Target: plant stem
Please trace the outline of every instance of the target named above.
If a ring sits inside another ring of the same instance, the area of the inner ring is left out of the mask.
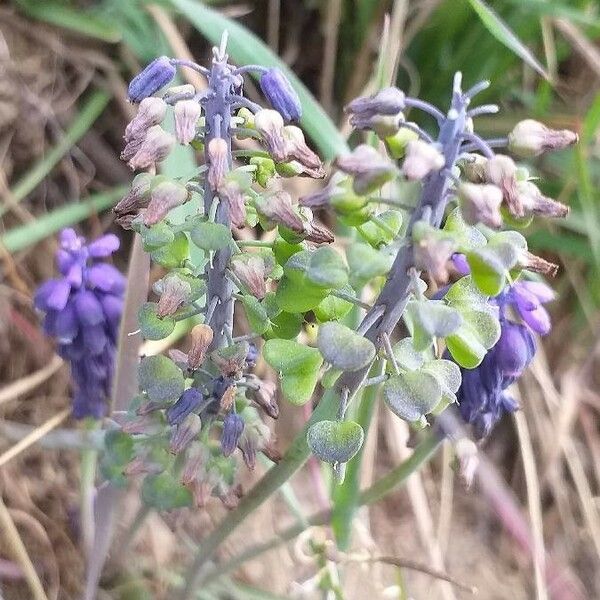
[[[202,542],[194,560],[187,573],[185,580],[185,585],[179,596],[179,600],[190,600],[200,578],[203,567],[212,557],[220,545],[234,530],[241,523],[298,470],[302,467],[310,454],[306,439],[307,430],[314,422],[333,418],[336,413],[338,397],[336,393],[331,390],[325,394],[313,413],[310,420],[295,438],[280,462],[266,473],[260,481],[241,500],[236,509],[229,513],[225,519]]]
[[[359,494],[356,507],[375,503],[404,483],[409,476],[430,459],[440,446],[442,440],[434,433],[429,433],[425,439],[419,443],[410,457],[368,488]],[[293,525],[269,540],[252,546],[238,555],[219,565],[198,582],[207,585],[220,577],[233,571],[245,562],[295,538],[309,527],[322,525],[328,522],[331,516],[331,511],[326,509],[310,516],[305,524],[300,523]]]
[[[95,481],[98,453],[96,449],[87,447],[81,449],[80,456],[80,514],[81,538],[86,558],[90,556],[92,550],[95,532],[94,514],[93,509],[94,505],[95,487]],[[96,420],[91,420],[84,424],[85,431],[91,431],[98,427]]]

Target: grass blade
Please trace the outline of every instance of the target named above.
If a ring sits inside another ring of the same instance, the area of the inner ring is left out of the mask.
[[[325,158],[330,159],[348,151],[345,140],[315,98],[298,78],[258,37],[236,22],[205,6],[197,0],[170,0],[171,5],[177,9],[206,37],[214,44],[219,44],[223,30],[229,30],[228,52],[237,65],[258,64],[269,67],[278,67],[283,71],[299,95],[303,108],[302,127],[315,143]]]
[[[119,42],[122,37],[120,30],[110,22],[90,12],[72,8],[61,3],[53,2],[41,2],[37,0],[17,0],[17,3],[23,12],[31,18],[74,31],[82,35],[111,43]]]
[[[54,234],[63,228],[80,222],[91,215],[98,213],[114,205],[127,191],[127,187],[123,186],[104,193],[95,194],[85,201],[71,203],[60,207],[24,225],[13,228],[0,237],[0,243],[11,253],[21,251]]]
[[[35,189],[54,167],[79,139],[86,133],[108,104],[110,97],[105,91],[95,91],[87,100],[85,104],[58,144],[39,161],[20,179],[11,191],[10,195],[12,202],[19,202]],[[0,216],[6,213],[8,207],[6,203],[0,207]]]
[[[504,45],[520,57],[525,62],[547,80],[550,80],[549,76],[544,68],[531,52],[519,39],[500,17],[482,0],[468,0],[471,6],[489,32]]]

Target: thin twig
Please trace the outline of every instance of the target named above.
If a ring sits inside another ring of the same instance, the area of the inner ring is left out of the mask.
[[[42,584],[19,534],[11,515],[2,498],[0,496],[0,527],[2,531],[2,537],[5,541],[15,561],[19,563],[32,595],[32,600],[48,600]]]
[[[32,431],[17,443],[0,456],[0,467],[4,466],[9,461],[32,445],[65,420],[69,415],[71,411],[71,408],[66,408],[48,420],[43,424]]]

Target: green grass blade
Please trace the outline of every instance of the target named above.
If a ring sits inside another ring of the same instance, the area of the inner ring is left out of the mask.
[[[228,52],[237,65],[259,64],[269,67],[278,67],[283,71],[299,95],[303,110],[301,125],[317,146],[325,159],[331,159],[338,155],[348,151],[345,140],[334,124],[314,97],[297,77],[258,37],[236,22],[205,6],[196,0],[170,0],[171,5],[177,9],[206,37],[214,44],[218,44],[225,29],[229,32]]]
[[[544,16],[567,19],[575,23],[584,27],[591,28],[591,31],[596,34],[600,31],[600,20],[597,15],[588,14],[583,10],[570,6],[566,3],[560,3],[555,0],[550,2],[547,0],[508,0],[510,3],[515,5],[525,12],[535,15],[539,17]]]
[[[92,214],[98,213],[114,205],[125,193],[127,189],[124,185],[105,193],[96,194],[84,201],[66,204],[22,226],[17,227],[10,230],[0,237],[0,243],[11,253],[20,251],[54,234],[64,227],[73,225],[83,220]]]
[[[35,189],[61,159],[72,147],[89,129],[108,104],[110,97],[105,91],[96,91],[87,98],[85,104],[58,144],[39,161],[16,183],[10,193],[14,202],[19,202]],[[0,217],[9,209],[4,204],[0,209]]]
[[[482,0],[468,0],[470,5],[477,14],[484,25],[491,34],[503,44],[516,54],[525,62],[536,71],[545,78],[549,80],[549,76],[544,68],[531,52],[519,39],[500,17]]]
[[[121,42],[121,31],[110,22],[88,11],[72,8],[61,3],[35,0],[16,0],[19,7],[31,18],[74,31],[82,35],[111,43]]]

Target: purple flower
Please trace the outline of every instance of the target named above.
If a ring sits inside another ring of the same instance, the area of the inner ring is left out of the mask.
[[[274,109],[278,111],[286,121],[299,121],[302,115],[302,110],[300,100],[297,94],[284,74],[279,69],[273,68],[266,71],[260,78],[260,86],[264,94]]]
[[[171,63],[168,57],[162,56],[153,61],[135,77],[130,83],[128,89],[128,95],[131,102],[138,103],[155,93],[167,84],[172,81],[176,73],[176,68]]]
[[[91,417],[100,418],[106,414],[111,388],[114,357],[125,288],[125,278],[114,266],[103,263],[92,263],[96,259],[101,259],[109,256],[120,247],[118,238],[112,234],[105,235],[89,244],[71,228],[62,231],[59,237],[60,245],[56,258],[58,269],[62,277],[45,282],[37,290],[34,300],[35,307],[45,313],[43,325],[46,334],[57,339],[59,356],[70,362],[75,391],[73,399],[73,415],[77,418]]]
[[[481,438],[486,437],[505,413],[515,411],[519,404],[505,391],[522,373],[532,360],[536,350],[536,346],[533,335],[527,326],[501,319],[501,335],[495,346],[488,352],[479,366],[474,369],[461,369],[462,381],[457,394],[460,413],[465,421],[473,426],[476,437]]]
[[[551,323],[549,314],[542,305],[555,299],[555,295],[552,289],[542,282],[524,281],[520,281],[511,286],[508,292],[509,301],[523,320],[532,330],[541,335],[546,335],[551,330]]]
[[[166,410],[166,414],[167,420],[170,425],[178,425],[182,423],[186,417],[200,407],[205,399],[201,391],[196,388],[190,388],[185,390],[178,400]]]
[[[221,448],[224,455],[229,456],[233,453],[237,445],[244,430],[244,421],[237,413],[230,413],[224,417],[223,428],[221,439]]]

